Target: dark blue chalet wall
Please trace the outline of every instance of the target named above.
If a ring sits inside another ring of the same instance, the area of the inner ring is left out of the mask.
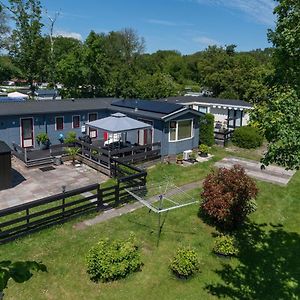
[[[82,135],[81,128],[88,120],[88,114],[96,112],[98,114],[98,118],[102,118],[109,115],[108,111],[104,110],[99,110],[97,111],[83,112],[77,111],[70,113],[54,113],[48,114],[28,115],[14,116],[0,117],[0,140],[5,141],[8,145],[12,146],[12,143],[21,144],[21,135],[20,122],[21,118],[33,118],[34,126],[34,137],[35,137],[40,133],[47,133],[49,137],[52,144],[59,144],[58,136],[62,133],[65,138],[70,131],[76,132],[77,136]],[[64,126],[63,130],[55,131],[55,118],[60,116],[64,117]],[[72,128],[72,115],[80,115],[80,128]],[[36,144],[35,138],[34,139],[34,143]]]
[[[186,114],[176,118],[172,119],[172,121],[175,121],[189,119],[193,119],[194,134],[192,138],[181,141],[179,141],[173,142],[169,141],[169,122],[165,122],[164,127],[164,135],[162,147],[163,151],[162,155],[175,154],[181,153],[185,150],[190,150],[198,147],[199,141],[199,117],[194,117],[196,116],[190,113]]]

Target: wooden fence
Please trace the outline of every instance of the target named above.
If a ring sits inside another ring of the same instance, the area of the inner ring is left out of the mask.
[[[139,169],[115,160],[113,162],[115,175],[117,178],[117,183],[111,187],[102,188],[99,184],[95,184],[85,187],[69,191],[20,205],[1,210],[0,213],[0,244],[2,244],[15,239],[56,224],[65,222],[70,219],[86,213],[103,211],[119,205],[131,199],[125,189],[130,187],[143,186],[146,184],[146,179],[147,173]]]
[[[226,147],[229,141],[231,140],[234,130],[228,130],[224,131],[215,131],[214,133],[215,143],[224,146],[222,147]]]

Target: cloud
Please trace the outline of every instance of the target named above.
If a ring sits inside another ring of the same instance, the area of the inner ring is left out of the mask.
[[[151,24],[167,26],[191,26],[194,24],[188,23],[178,22],[174,22],[166,20],[156,19],[147,19],[146,22]]]
[[[263,24],[270,25],[274,25],[275,18],[273,14],[273,10],[276,5],[275,1],[271,0],[193,0],[200,4],[222,6],[233,9],[239,10],[248,15],[257,22]]]
[[[54,36],[59,36],[72,38],[82,41],[83,39],[83,38],[81,34],[76,32],[72,32],[61,30],[54,32]]]
[[[195,37],[194,36],[193,41],[200,44],[204,46],[216,45],[220,45],[220,42],[217,41],[211,38],[204,36],[198,36],[200,37]]]

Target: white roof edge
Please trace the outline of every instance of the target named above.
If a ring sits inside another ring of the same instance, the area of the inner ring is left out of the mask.
[[[249,109],[253,109],[253,107],[249,106],[234,105],[226,104],[211,103],[205,102],[201,102],[195,101],[193,102],[188,102],[182,103],[182,102],[179,104],[184,105],[204,105],[217,106],[215,107],[219,106],[223,106],[235,108]]]

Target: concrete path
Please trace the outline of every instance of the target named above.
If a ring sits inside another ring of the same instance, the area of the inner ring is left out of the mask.
[[[80,230],[96,224],[101,223],[114,218],[117,217],[130,213],[138,209],[145,207],[143,204],[137,201],[137,202],[132,203],[128,204],[124,204],[122,207],[105,211],[92,219],[86,220],[76,224],[73,227],[76,229]],[[186,192],[193,190],[202,186],[203,181],[199,181],[201,182],[195,182],[180,186],[180,189]],[[147,200],[151,203],[152,203],[157,201],[157,197],[153,196],[150,200]],[[178,191],[176,190],[170,190],[166,195],[170,194],[171,195]]]
[[[269,166],[262,170],[261,169],[261,163],[255,161],[244,159],[237,158],[233,157],[229,157],[223,159],[215,164],[216,167],[220,167],[231,168],[235,165],[238,164],[245,168],[247,174],[250,176],[260,180],[280,185],[286,186],[292,177],[295,173],[295,171],[288,171],[281,167],[275,166]]]

